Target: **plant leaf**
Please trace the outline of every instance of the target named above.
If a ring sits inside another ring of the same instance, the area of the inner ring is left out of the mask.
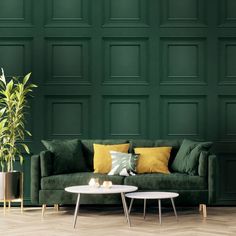
[[[29,73],[24,77],[23,82],[24,85],[27,83],[31,75],[31,72]]]
[[[24,149],[28,155],[29,153],[30,155],[30,151],[27,145],[22,143],[21,145],[25,148]]]
[[[1,82],[2,81],[4,85],[6,85],[6,81],[3,68],[1,68],[2,75],[0,77]]]

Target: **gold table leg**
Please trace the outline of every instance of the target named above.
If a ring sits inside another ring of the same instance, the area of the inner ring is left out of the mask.
[[[4,216],[6,213],[6,200],[4,198]]]

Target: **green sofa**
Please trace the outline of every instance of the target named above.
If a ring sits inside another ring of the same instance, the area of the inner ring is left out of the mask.
[[[49,151],[43,151],[37,155],[33,155],[31,161],[31,199],[33,204],[47,205],[62,204],[75,204],[76,200],[76,194],[68,193],[64,191],[64,187],[75,185],[87,185],[91,177],[97,177],[101,182],[104,180],[111,180],[115,184],[120,184],[133,185],[137,186],[139,191],[170,191],[177,192],[181,195],[176,199],[176,205],[185,205],[185,206],[201,204],[206,204],[210,205],[214,202],[216,193],[216,156],[208,154],[208,152],[200,153],[205,155],[200,155],[197,175],[189,175],[185,173],[179,173],[171,171],[171,165],[180,147],[182,140],[81,140],[83,153],[88,171],[83,172],[60,174],[55,175],[51,174],[52,165],[51,160],[53,160],[53,153]],[[108,144],[126,143],[130,141],[130,152],[132,152],[135,147],[147,147],[168,146],[172,146],[171,156],[169,162],[169,168],[172,174],[162,174],[158,173],[148,174],[138,174],[134,176],[122,177],[124,176],[111,176],[104,174],[97,174],[93,173],[93,143]],[[120,196],[114,194],[112,195],[81,195],[81,204],[121,204]]]

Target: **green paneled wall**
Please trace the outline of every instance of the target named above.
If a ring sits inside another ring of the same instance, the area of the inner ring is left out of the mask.
[[[4,68],[7,75],[23,75],[32,70],[32,80],[39,86],[31,103],[28,126],[34,135],[28,141],[34,154],[43,149],[40,140],[44,138],[71,138],[75,137],[86,138],[189,138],[203,140],[213,140],[215,144],[214,150],[220,155],[218,197],[218,204],[236,204],[236,196],[235,171],[236,163],[236,38],[236,0],[66,0],[0,0],[0,66]],[[30,158],[25,161],[25,198],[29,204]]]

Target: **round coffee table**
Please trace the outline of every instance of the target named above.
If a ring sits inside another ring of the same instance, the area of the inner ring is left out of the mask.
[[[80,186],[73,186],[67,187],[66,186],[65,191],[78,194],[77,199],[74,216],[73,227],[75,228],[77,217],[78,210],[79,208],[80,194],[114,194],[118,193],[121,194],[122,203],[124,211],[125,218],[126,218],[129,225],[130,227],[130,223],[129,214],[125,198],[125,193],[130,192],[136,191],[138,189],[136,186],[122,185],[112,185],[111,188],[106,188],[101,186],[99,187],[93,187],[86,185],[82,185]]]
[[[177,220],[177,214],[174,202],[174,198],[178,197],[179,195],[178,193],[170,192],[135,192],[133,193],[128,193],[124,195],[128,198],[131,198],[131,200],[129,208],[129,213],[130,213],[134,199],[143,199],[144,201],[144,218],[145,220],[146,212],[146,200],[149,199],[156,199],[158,200],[159,214],[159,220],[160,224],[162,223],[161,216],[161,200],[164,199],[170,199],[173,207],[173,209]]]

